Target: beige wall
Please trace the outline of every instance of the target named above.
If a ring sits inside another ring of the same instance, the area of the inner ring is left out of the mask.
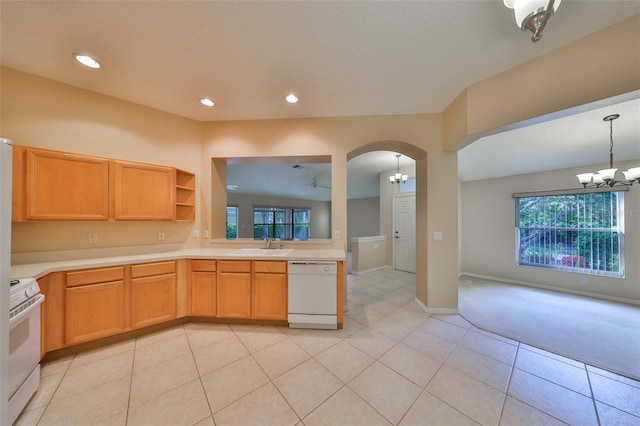
[[[172,166],[195,173],[197,177],[196,188],[200,188],[202,174],[200,157],[201,125],[197,122],[121,100],[3,67],[1,76],[2,134],[16,144],[97,156]],[[89,222],[19,223],[12,226],[12,252],[22,252],[160,244],[157,240],[157,231],[164,231],[167,238],[162,244],[193,242],[191,231],[199,228],[199,216],[195,223],[142,222],[114,223]],[[88,233],[98,233],[98,243],[88,243]],[[196,202],[202,203],[202,194],[198,191]]]
[[[231,205],[238,206],[238,238],[248,238],[253,239],[253,210],[254,206],[258,206],[262,207],[269,206],[273,207],[306,208],[311,208],[309,230],[311,239],[331,239],[331,203],[311,200],[304,200],[276,197],[269,197],[232,193],[228,193],[227,204]]]
[[[515,203],[512,193],[571,188],[578,187],[575,175],[585,170],[594,170],[603,165],[594,165],[549,172],[467,182],[461,183],[461,272],[476,274],[565,290],[590,293],[640,303],[640,264],[637,260],[640,247],[640,188],[633,186],[625,195],[625,229],[626,277],[622,279],[554,271],[544,269],[519,266],[515,264]],[[636,162],[619,162],[615,165],[622,170],[637,164]],[[580,284],[580,277],[587,277],[587,285]]]
[[[525,126],[527,120],[558,112],[566,109],[640,89],[640,13],[630,18],[484,80],[469,86],[444,112],[445,133],[445,146],[447,150],[457,150],[479,138],[499,131],[506,126]]]
[[[383,236],[365,237],[356,238],[352,245],[352,272],[355,274],[364,273],[378,269],[391,266],[387,261],[386,249],[388,237]]]
[[[566,108],[640,88],[640,19],[639,15],[471,86],[442,114],[242,121],[200,123],[135,104],[5,68],[1,75],[1,110],[0,125],[3,137],[11,138],[18,144],[174,166],[197,174],[197,209],[196,223],[17,223],[13,228],[12,250],[16,252],[157,244],[157,231],[166,231],[168,243],[206,243],[191,238],[193,229],[209,229],[213,238],[225,237],[226,175],[225,157],[329,155],[332,163],[332,204],[331,208],[333,245],[345,249],[348,234],[346,188],[347,160],[362,153],[377,150],[391,150],[416,159],[416,180],[417,297],[432,310],[453,310],[457,308],[458,238],[458,193],[456,149],[483,134]],[[98,233],[98,243],[90,246],[87,241],[87,233]],[[443,241],[433,241],[433,231],[443,232]],[[475,241],[473,233],[464,241]],[[462,257],[470,255],[463,246]],[[381,223],[386,222],[381,210]]]
[[[347,160],[364,152],[379,150],[392,150],[416,159],[417,201],[418,267],[416,273],[418,298],[431,309],[457,309],[457,173],[456,154],[442,152],[441,118],[439,114],[417,114],[415,115],[240,121],[204,123],[203,140],[203,157],[211,170],[203,170],[203,176],[213,175],[210,184],[211,198],[217,202],[212,208],[210,227],[215,237],[223,238],[224,212],[226,201],[222,162],[206,160],[212,158],[269,156],[330,155],[332,164],[332,233],[334,246],[346,249],[347,231],[347,213],[346,182]],[[432,255],[427,255],[430,240],[426,238],[432,228],[442,230],[449,236]],[[337,231],[341,238],[334,238]]]

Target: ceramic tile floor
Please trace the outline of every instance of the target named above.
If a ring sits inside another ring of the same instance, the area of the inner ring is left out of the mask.
[[[250,425],[389,425],[498,425],[640,425],[640,383],[614,374],[477,329],[458,315],[426,315],[413,300],[415,291],[414,274],[385,270],[348,278],[349,308],[342,331],[294,330],[283,327],[190,323],[104,348],[44,364],[41,386],[16,424],[32,425]]]

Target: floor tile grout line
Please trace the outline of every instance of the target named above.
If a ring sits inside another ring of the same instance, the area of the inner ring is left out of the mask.
[[[591,396],[591,400],[598,425],[602,425],[601,424],[598,407],[597,406],[595,395],[594,393],[590,375],[588,370],[586,364],[582,364],[584,365],[584,370],[586,374],[589,387],[589,389]]]
[[[212,408],[203,382],[203,377],[201,373],[196,359],[195,358],[194,349],[191,342],[187,335],[187,340],[189,347],[191,356],[194,363],[197,375],[197,380],[199,381],[201,389],[206,401],[210,416],[215,425],[215,420],[214,420]],[[222,341],[227,340],[223,339]],[[200,421],[205,420],[201,419]],[[185,331],[186,333],[186,328]]]
[[[373,297],[371,301],[367,302],[359,306],[365,306],[368,304],[374,304],[380,301],[396,306],[394,310],[385,313],[373,310],[377,313],[381,315],[381,317],[371,322],[366,320],[366,324],[363,324],[358,320],[349,316],[349,321],[353,321],[357,324],[362,325],[362,328],[347,335],[342,335],[333,343],[329,346],[323,349],[317,354],[313,355],[302,347],[292,338],[293,336],[284,332],[279,330],[286,338],[270,344],[252,353],[248,349],[246,345],[238,335],[239,331],[232,329],[234,336],[238,338],[247,352],[259,366],[267,378],[268,382],[272,384],[277,389],[279,393],[296,415],[300,420],[300,418],[290,405],[289,401],[285,398],[277,387],[273,382],[277,378],[271,379],[262,366],[255,357],[254,354],[259,352],[285,340],[287,338],[309,356],[309,358],[302,362],[306,362],[309,359],[314,359],[318,362],[317,356],[330,349],[341,342],[349,343],[352,346],[357,350],[370,356],[368,353],[364,352],[359,348],[347,341],[348,338],[361,331],[368,328],[377,332],[390,339],[394,342],[392,346],[377,357],[375,357],[373,363],[378,362],[393,371],[400,376],[415,384],[415,383],[401,373],[396,371],[391,367],[380,360],[388,353],[398,346],[408,335],[412,333],[428,320],[430,317],[443,322],[446,322],[450,325],[461,327],[457,324],[445,321],[441,318],[430,315],[425,316],[423,320],[414,324],[414,320],[401,320],[390,316],[392,314],[409,305],[410,301],[399,306],[387,300],[382,300],[388,294],[411,286],[415,286],[415,283],[411,283],[395,289],[388,288],[387,290],[379,289],[386,292],[386,294],[381,294],[376,297]],[[455,342],[453,342],[455,345],[451,351],[447,355],[443,361],[439,361],[439,366],[427,383],[422,387],[419,385],[422,389],[418,396],[411,404],[404,413],[402,418],[405,418],[422,394],[422,393],[426,392],[436,398],[440,401],[468,418],[468,416],[431,393],[427,389],[427,388],[433,379],[452,356],[455,351],[461,347],[474,351],[502,363],[505,363],[501,360],[497,359],[475,350],[474,348],[462,345],[462,341],[465,336],[472,332],[477,332],[478,330],[474,329],[473,325],[469,323],[471,327],[467,328],[462,338]],[[512,385],[512,381],[517,369],[526,372],[526,371],[516,367],[517,358],[520,350],[528,350],[523,342],[513,340],[515,344],[509,342],[505,342],[493,336],[489,330],[483,333],[477,333],[486,336],[484,337],[492,338],[500,342],[511,344],[517,347],[515,357],[512,365],[510,365],[510,372],[506,392],[501,392],[505,394],[500,413],[500,419],[502,419],[505,411],[506,401],[509,397],[513,398],[529,407],[552,417],[552,418],[556,418],[556,417],[542,410],[516,398],[508,394]],[[411,330],[408,334],[398,340],[396,337],[392,337],[373,327],[374,324],[387,318],[391,318],[397,321],[405,322],[412,325]],[[590,397],[594,405],[597,421],[600,422],[596,401],[591,380],[593,376],[591,374],[604,377],[608,379],[637,389],[637,386],[630,385],[619,379],[621,378],[616,379],[617,376],[614,372],[612,377],[607,376],[597,371],[589,371],[589,365],[581,362],[582,366],[586,371],[590,389],[591,396]],[[212,417],[213,419],[213,413],[204,386],[198,365],[195,359],[194,349],[188,335],[185,325],[181,325],[183,333],[185,333],[193,361],[194,362],[203,393],[207,399],[207,403]],[[62,377],[54,390],[50,399],[43,409],[37,422],[40,422],[59,387],[67,374],[73,363],[73,358],[66,367]],[[363,373],[361,371],[359,374],[345,383],[339,377],[338,379],[343,385],[331,395],[313,409],[312,412],[316,411],[319,408],[336,393],[339,392],[346,387],[354,392],[349,386],[350,382]],[[534,373],[528,373],[538,378],[575,393],[582,396],[589,397],[581,393],[555,382],[553,379],[548,379],[541,377]],[[126,421],[128,421],[129,409],[130,409],[129,405],[131,400],[131,393],[133,382],[133,364],[132,366],[129,387],[129,396],[127,406],[127,416]],[[549,356],[547,351],[540,349],[541,353],[538,354],[555,361],[562,362],[566,365],[576,367],[576,366]],[[266,382],[265,384],[253,390],[247,394],[237,399],[232,404],[244,398],[248,395],[256,391],[267,384]],[[383,285],[385,284],[384,280],[388,279],[390,280],[393,278],[386,278],[376,281],[376,285]],[[634,415],[615,406],[611,406],[613,408],[624,412],[635,417]],[[333,375],[335,376],[335,373],[321,363],[320,364]],[[139,345],[134,344],[134,364],[135,362],[135,352],[138,348]],[[157,341],[159,342],[173,336],[167,336]],[[425,331],[438,337],[441,337],[436,334]],[[356,393],[360,399],[364,399],[360,395]],[[363,371],[370,367],[370,363]],[[297,365],[287,370],[289,371],[297,366]],[[215,369],[224,368],[224,365]],[[279,377],[287,372],[279,374]],[[364,402],[368,405],[371,406],[367,401]],[[483,383],[484,381],[476,379]],[[166,360],[162,362],[168,362]],[[609,404],[604,405],[610,406]],[[379,412],[372,407],[377,412]],[[383,415],[382,417],[386,419]]]
[[[36,421],[36,424],[39,424],[47,410],[52,402],[54,397],[66,375],[69,369],[71,364],[75,358],[77,354],[74,354],[69,362],[69,364],[67,365],[62,373],[62,376],[60,380],[56,386],[54,391],[52,392],[51,396],[47,402],[44,407],[44,409]],[[23,414],[21,413],[19,417]]]

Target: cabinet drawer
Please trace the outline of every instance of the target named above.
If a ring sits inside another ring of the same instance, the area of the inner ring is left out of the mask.
[[[114,267],[112,268],[94,269],[70,272],[66,273],[66,287],[71,287],[83,285],[100,283],[123,280],[124,278],[124,267]]]
[[[287,273],[287,262],[281,261],[254,261],[254,271],[257,273]]]
[[[218,263],[218,270],[221,272],[247,272],[247,273],[251,272],[251,261],[247,260],[248,261],[227,260],[229,261],[223,260],[219,260]]]
[[[211,272],[215,272],[216,270],[216,261],[214,260],[192,260],[191,263],[191,270],[194,271]]]
[[[131,268],[131,277],[134,278],[149,276],[160,275],[175,273],[176,268],[175,261],[167,261],[169,262],[148,263],[150,264],[133,265]]]

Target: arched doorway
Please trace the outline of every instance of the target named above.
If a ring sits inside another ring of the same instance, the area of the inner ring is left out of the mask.
[[[427,237],[427,152],[416,146],[402,141],[387,140],[371,142],[351,151],[347,155],[347,161],[362,154],[373,151],[393,151],[414,159],[416,176],[415,206],[416,210],[415,216],[416,220],[416,296],[424,306],[428,306],[427,300],[428,292],[428,275],[427,248],[428,244]]]

